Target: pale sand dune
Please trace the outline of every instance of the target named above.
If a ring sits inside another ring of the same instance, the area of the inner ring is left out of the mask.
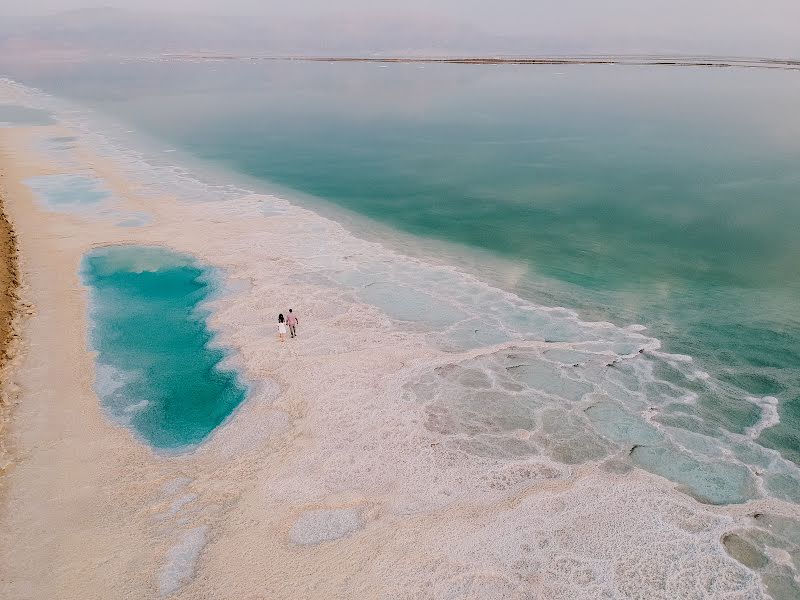
[[[605,598],[763,598],[760,577],[726,554],[719,539],[727,532],[752,525],[752,513],[767,512],[799,517],[797,506],[768,498],[721,508],[698,503],[664,479],[608,462],[571,466],[540,456],[504,461],[461,452],[424,425],[428,417],[422,405],[404,398],[404,390],[438,366],[448,367],[504,345],[454,352],[442,351],[423,332],[399,328],[376,307],[361,304],[345,285],[337,290],[314,283],[312,266],[368,257],[363,245],[337,224],[276,199],[252,197],[226,203],[158,195],[134,183],[121,165],[82,143],[78,158],[111,188],[118,209],[152,216],[145,228],[117,227],[115,218],[45,211],[22,182],[29,177],[63,172],[63,167],[36,154],[36,139],[75,133],[61,126],[0,129],[0,150],[11,217],[18,231],[25,299],[36,311],[24,324],[23,356],[13,376],[21,391],[10,432],[16,463],[2,481],[3,508],[0,526],[0,596],[7,598],[231,598]],[[233,362],[253,385],[250,397],[231,419],[196,451],[178,456],[157,455],[105,415],[93,389],[94,365],[87,343],[87,295],[77,274],[83,253],[99,245],[130,242],[165,245],[224,270],[232,291],[213,302],[212,325],[219,330],[219,341],[235,351]],[[299,339],[276,344],[272,324],[276,306],[295,305],[302,319]],[[313,235],[328,241],[325,246],[308,247]],[[276,213],[265,217],[265,203],[272,203]]]

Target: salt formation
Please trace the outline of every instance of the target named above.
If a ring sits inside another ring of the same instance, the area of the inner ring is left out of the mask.
[[[182,534],[177,543],[168,550],[165,563],[158,577],[158,586],[161,596],[169,596],[177,591],[192,578],[195,568],[195,564],[206,542],[208,527],[200,526],[191,529]]]
[[[303,513],[297,520],[292,527],[289,534],[291,541],[298,544],[316,544],[324,541],[335,540],[350,534],[361,528],[363,524],[358,510],[354,508],[342,509],[329,509],[308,511]]]

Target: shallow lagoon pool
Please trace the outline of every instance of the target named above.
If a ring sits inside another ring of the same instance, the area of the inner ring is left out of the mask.
[[[46,175],[31,177],[25,180],[26,185],[33,190],[42,204],[49,210],[61,212],[79,212],[91,208],[96,207],[111,197],[110,193],[104,186],[101,180],[90,174],[66,174]]]
[[[222,366],[227,353],[213,344],[213,334],[208,328],[203,304],[214,291],[209,269],[198,265],[192,258],[163,248],[127,245],[103,248],[89,253],[84,260],[83,279],[91,291],[91,346],[98,352],[96,389],[103,405],[113,419],[130,427],[139,438],[158,449],[183,450],[202,442],[244,400],[246,393],[235,372]]]

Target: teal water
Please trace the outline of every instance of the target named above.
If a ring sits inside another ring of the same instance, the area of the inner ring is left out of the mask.
[[[15,126],[22,125],[45,125],[55,123],[50,114],[45,111],[23,106],[12,104],[0,104],[0,126],[6,124]]]
[[[244,400],[245,392],[234,372],[221,367],[225,352],[211,345],[213,336],[207,326],[203,303],[213,291],[208,272],[186,257],[161,248],[134,246],[120,246],[96,250],[87,255],[84,262],[83,275],[91,294],[92,347],[97,351],[97,391],[105,408],[114,419],[131,427],[140,438],[156,448],[171,450],[187,448],[200,443]]]
[[[693,356],[698,369],[709,372],[718,384],[688,383],[665,364],[658,375],[695,388],[699,400],[691,415],[683,408],[663,412],[661,422],[687,431],[724,429],[741,435],[758,422],[763,410],[746,397],[777,397],[780,423],[761,432],[758,441],[800,464],[800,197],[800,77],[788,71],[651,67],[400,65],[297,63],[90,63],[19,79],[91,106],[188,153],[265,182],[298,191],[409,234],[449,242],[502,257],[518,267],[520,275],[511,282],[476,259],[472,267],[483,277],[536,302],[577,308],[585,318],[644,324],[668,351]]]

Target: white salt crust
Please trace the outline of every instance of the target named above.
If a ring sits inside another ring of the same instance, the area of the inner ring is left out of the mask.
[[[191,529],[183,533],[174,546],[169,549],[166,556],[164,565],[158,577],[158,585],[159,593],[163,596],[168,596],[173,594],[192,578],[197,560],[206,542],[208,527],[200,526]]]
[[[289,533],[290,540],[297,544],[315,544],[326,541],[335,540],[346,536],[356,531],[362,527],[363,523],[358,510],[351,508],[343,508],[341,509],[334,509],[312,510],[302,513],[292,527]]]

